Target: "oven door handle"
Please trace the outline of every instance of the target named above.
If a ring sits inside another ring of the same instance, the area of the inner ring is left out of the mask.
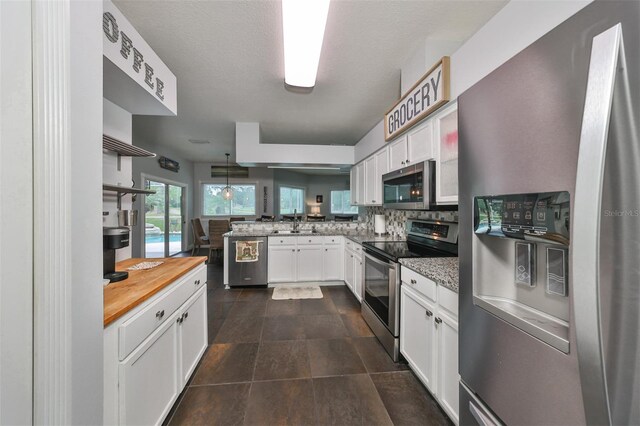
[[[396,270],[398,265],[394,262],[390,261],[385,261],[378,259],[380,258],[375,257],[367,252],[365,252],[365,257],[373,262],[387,267],[391,269]]]

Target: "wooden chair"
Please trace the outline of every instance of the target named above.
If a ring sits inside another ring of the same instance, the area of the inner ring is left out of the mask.
[[[195,218],[191,220],[194,239],[194,242],[192,250],[192,256],[194,256],[197,250],[199,250],[204,247],[209,245],[209,239],[204,230],[200,218]]]
[[[351,215],[336,215],[335,214],[334,219],[336,222],[350,222],[354,220],[355,216]]]
[[[326,216],[324,215],[308,215],[306,218],[307,222],[325,222],[326,218]]]
[[[212,254],[214,250],[219,254],[224,248],[224,241],[223,234],[229,231],[229,221],[225,220],[209,220],[208,224],[209,236],[209,249],[208,262],[212,262]]]

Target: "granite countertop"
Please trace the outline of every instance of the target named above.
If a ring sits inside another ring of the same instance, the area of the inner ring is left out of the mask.
[[[315,233],[305,232],[295,234],[291,233],[280,233],[272,231],[230,231],[224,234],[223,237],[261,237],[276,236],[285,237],[308,236],[343,236],[359,244],[368,241],[403,241],[406,239],[399,236],[386,235],[378,235],[372,232],[362,231],[351,231],[331,230],[319,231]]]
[[[459,263],[457,257],[443,257],[438,258],[414,258],[400,259],[399,263],[434,281],[440,285],[458,293],[459,281]]]

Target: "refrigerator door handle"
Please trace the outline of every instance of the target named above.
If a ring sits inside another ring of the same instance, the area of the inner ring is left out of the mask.
[[[580,142],[574,202],[572,242],[572,280],[574,284],[572,290],[579,366],[586,420],[588,424],[611,424],[603,353],[602,340],[599,282],[600,223],[607,142],[615,82],[622,42],[622,27],[618,24],[593,38]]]

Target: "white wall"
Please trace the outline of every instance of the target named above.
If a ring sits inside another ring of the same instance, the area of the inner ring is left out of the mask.
[[[260,165],[299,164],[322,165],[348,165],[353,164],[354,154],[354,148],[350,146],[280,144],[262,144],[260,138],[260,127],[258,122],[236,122],[236,160],[238,164],[250,166]]]
[[[551,0],[547,1],[531,0],[512,0],[451,55],[451,94],[452,100],[529,45],[586,6],[592,0]],[[382,120],[369,133],[359,141],[355,148],[355,162],[359,162],[385,145]],[[422,50],[418,50],[414,58],[410,58],[405,62],[402,74],[406,77],[402,87],[411,87],[412,83],[406,81],[412,76],[421,75],[419,66],[428,55]],[[434,61],[432,61],[424,66],[423,75]]]
[[[126,143],[132,144],[132,114],[119,106],[103,98],[103,133]],[[118,157],[116,153],[110,152],[104,152],[102,158],[103,183],[127,186],[132,186],[132,157],[120,157],[120,166],[118,170]],[[102,211],[110,213],[103,217],[103,226],[118,226],[117,215],[117,195],[112,192],[103,192]],[[131,246],[116,250],[116,261],[120,261],[131,257],[132,250]],[[131,195],[127,194],[122,197],[122,210],[128,210],[132,208]],[[140,188],[140,181],[135,185]]]
[[[0,261],[0,425],[32,424],[33,334],[33,163],[32,119],[31,4],[27,2],[4,2],[0,3],[0,159]]]
[[[70,424],[101,424],[103,396],[103,316],[101,198],[102,172],[102,127],[103,123],[102,82],[102,18],[102,3],[93,1],[71,1],[69,6],[70,38],[70,68],[69,91],[70,99],[69,132],[71,155],[70,169],[71,211],[71,276],[73,282],[69,283],[71,326],[70,333],[72,345],[68,348],[71,397]]]
[[[312,175],[307,183],[306,200],[307,208],[309,204],[316,205],[316,195],[323,195],[323,202],[320,207],[320,214],[326,216],[328,220],[333,216],[331,212],[331,190],[349,190],[350,176],[348,175],[328,176],[320,175]],[[311,213],[308,209],[306,213]]]

